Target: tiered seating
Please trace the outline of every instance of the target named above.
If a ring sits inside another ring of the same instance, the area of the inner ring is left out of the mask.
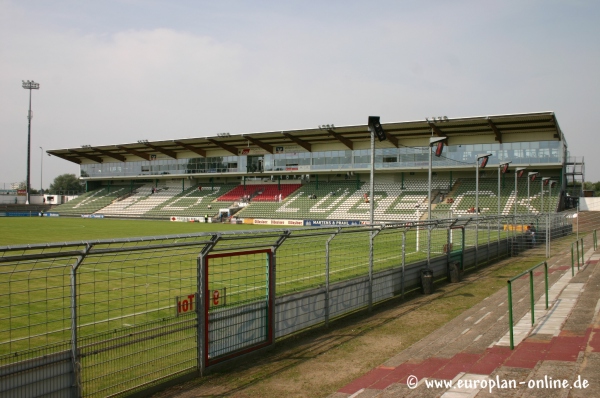
[[[144,215],[149,211],[172,198],[181,192],[181,183],[168,181],[162,185],[156,187],[152,184],[147,184],[138,188],[133,195],[124,198],[120,200],[115,201],[109,205],[97,211],[96,213],[113,216],[128,217],[139,217]]]
[[[370,216],[370,204],[365,200],[370,188],[368,183],[362,185],[357,189],[356,182],[339,182],[319,183],[319,189],[314,181],[304,185],[282,203],[252,203],[239,213],[240,217],[269,218],[306,219],[368,220]],[[403,191],[398,183],[375,184],[375,219],[379,221],[417,221],[426,210],[427,190],[422,190],[423,182],[414,181]],[[449,181],[436,181],[432,186],[447,189]],[[418,190],[411,190],[411,188],[422,188]],[[311,199],[312,195],[316,195],[316,199]]]
[[[240,217],[269,218],[308,219],[326,219],[328,215],[350,195],[357,190],[356,186],[356,182],[344,182],[319,182],[317,187],[317,182],[311,182],[301,186],[285,200],[281,203],[259,203],[253,202],[239,213]],[[316,196],[316,199],[311,199],[312,195]]]
[[[264,187],[261,185],[239,185],[230,191],[217,198],[217,201],[227,202],[231,202],[240,200],[245,195],[251,196],[259,191]]]
[[[403,186],[404,186],[403,190],[412,191],[428,191],[428,179],[426,178],[424,179],[408,179],[404,181]],[[432,177],[432,190],[447,190],[451,189],[454,184],[457,180],[456,179],[450,180],[446,178]]]
[[[395,184],[375,184],[374,191],[374,219],[380,221],[415,221],[419,219],[426,207],[426,201],[428,196],[426,191],[415,191],[401,190],[399,185]],[[369,194],[370,188],[369,184],[364,184],[361,189],[356,191],[350,198],[339,206],[328,218],[335,219],[349,219],[368,220],[370,217],[370,202],[366,200]]]
[[[175,216],[202,217],[207,214],[210,217],[215,216],[220,208],[228,208],[234,203],[230,202],[217,202],[214,200],[225,192],[227,192],[236,187],[236,184],[224,184],[226,185],[202,186],[200,190],[195,187],[187,190],[179,194],[144,214],[147,217],[168,217]]]
[[[280,187],[276,184],[264,185],[264,190],[253,198],[251,202],[277,202],[279,199],[279,195],[281,194],[282,201],[286,198],[292,193],[302,186],[301,184],[281,184]]]
[[[131,186],[112,186],[110,187],[105,187],[85,193],[66,203],[53,208],[52,211],[63,215],[72,215],[91,214],[111,204],[114,200],[127,194],[131,191]]]
[[[262,184],[254,185],[240,185],[218,198],[217,201],[237,201],[241,199],[245,196],[250,196],[252,202],[278,202],[280,193],[282,196],[282,200],[289,196],[289,195],[302,186],[301,184],[281,184],[280,186],[277,184]]]
[[[434,213],[438,216],[446,216],[451,213],[455,215],[469,215],[469,209],[475,207],[476,197],[476,183],[475,178],[463,178],[459,182],[454,192],[445,198],[444,202],[436,205]],[[517,212],[522,213],[530,212],[536,214],[540,212],[541,202],[540,182],[530,183],[530,198],[527,197],[527,180],[523,178],[518,181]],[[497,179],[491,178],[481,178],[479,182],[479,205],[481,214],[496,214],[498,205],[497,192]],[[513,214],[515,205],[514,186],[514,180],[510,179],[506,181],[500,192],[500,205],[501,213],[505,215]],[[558,204],[559,188],[555,188],[551,191],[546,186],[544,197],[544,211],[555,211]],[[448,198],[452,199],[454,203],[447,203]]]

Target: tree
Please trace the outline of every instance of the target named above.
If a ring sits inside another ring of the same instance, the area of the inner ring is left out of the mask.
[[[63,174],[56,177],[53,183],[49,186],[49,192],[53,194],[70,191],[71,192],[82,192],[82,186],[79,180],[75,174]]]

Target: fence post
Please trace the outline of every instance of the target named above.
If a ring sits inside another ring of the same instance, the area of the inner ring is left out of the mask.
[[[512,218],[512,238],[510,251],[510,255],[511,257],[515,257],[515,253],[516,241],[516,216],[513,215]]]
[[[430,268],[431,254],[431,242],[432,226],[433,225],[429,224],[427,226],[427,264],[426,266],[428,270]],[[428,220],[429,223],[432,220]]]
[[[485,220],[488,222],[486,223],[488,235],[487,246],[487,259],[486,264],[489,264],[490,258],[490,222],[489,220]]]
[[[510,345],[510,349],[513,350],[514,348],[514,340],[513,321],[512,300],[512,287],[511,282],[512,281],[508,280],[508,301],[509,323],[509,327]]]
[[[446,253],[447,275],[448,280],[450,280],[450,267],[451,247],[451,241],[450,236],[451,230],[449,227],[447,230]]]
[[[330,307],[329,303],[330,297],[329,291],[330,279],[330,254],[329,250],[330,242],[336,237],[340,230],[338,227],[338,232],[334,233],[327,239],[326,244],[326,259],[325,282],[325,327],[328,328],[329,324],[329,319]]]
[[[530,284],[530,297],[531,313],[531,317],[532,325],[533,327],[535,321],[534,308],[534,291],[533,274],[533,270],[530,270],[529,274]]]
[[[75,382],[76,396],[80,398],[83,394],[81,382],[81,366],[78,349],[77,317],[77,272],[80,265],[81,265],[92,248],[94,244],[86,243],[86,247],[80,256],[78,256],[75,264],[71,268],[70,272],[71,292],[70,296],[71,314],[71,353]]]
[[[549,307],[549,294],[548,273],[548,265],[546,261],[544,262],[545,272],[545,286],[546,304],[546,311]]]
[[[373,303],[373,284],[374,262],[374,242],[375,238],[381,231],[386,225],[380,225],[379,229],[373,229],[370,234],[370,253],[369,276],[369,290],[368,288],[369,296],[368,311],[371,312]]]
[[[475,268],[479,267],[478,266],[479,255],[478,251],[479,247],[478,236],[479,224],[479,220],[478,215],[476,219],[475,230]],[[478,209],[475,210],[478,212]]]
[[[497,244],[496,259],[500,259],[501,255],[500,254],[500,243],[501,235],[500,224],[501,226],[500,218],[500,214],[498,214],[497,229],[498,227],[497,236]]]
[[[580,261],[579,240],[576,241],[576,246],[577,260],[578,272],[580,269]]]
[[[581,240],[581,265],[583,266],[585,265],[584,254],[584,242],[582,237]]]
[[[402,300],[404,298],[405,278],[405,263],[406,243],[406,229],[405,229],[402,234],[402,264],[401,285],[401,296]]]
[[[276,290],[277,282],[276,284],[277,266],[277,250],[291,234],[291,230],[284,230],[282,235],[278,238],[275,244],[271,247],[272,255],[272,262],[271,264],[272,270],[267,270],[268,286],[269,292],[267,299],[269,302],[269,294],[273,301],[270,304],[269,308],[268,315],[270,322],[273,326],[271,331],[272,335],[271,344],[273,344],[275,340],[275,325],[276,311],[275,306]],[[267,322],[267,330],[269,327],[269,322]]]
[[[210,242],[204,246],[197,259],[197,286],[198,296],[196,300],[197,304],[196,308],[197,316],[197,343],[198,371],[200,376],[203,376],[203,373],[206,367],[206,361],[208,354],[204,355],[207,349],[206,344],[206,336],[205,331],[207,327],[208,315],[205,311],[207,290],[208,288],[205,276],[206,271],[206,262],[205,258],[211,251],[221,238],[221,234],[217,233],[211,237]]]
[[[574,243],[572,243],[571,248],[571,264],[572,276],[574,276],[574,249],[573,247]]]
[[[373,296],[373,273],[374,251],[374,236],[373,225],[370,225],[371,230],[369,233],[369,238],[370,242],[369,247],[369,259],[368,282],[369,280],[368,287],[368,313],[372,312]],[[374,198],[370,198],[371,202],[374,202]]]
[[[546,245],[546,258],[549,258],[551,254],[551,236],[552,232],[551,223],[551,216],[549,212],[547,216],[547,220]]]

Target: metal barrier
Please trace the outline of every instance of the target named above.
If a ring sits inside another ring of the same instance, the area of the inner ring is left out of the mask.
[[[549,305],[548,296],[548,267],[547,262],[544,261],[531,268],[528,269],[507,281],[508,291],[508,301],[509,323],[510,346],[511,350],[514,349],[514,341],[512,301],[512,282],[529,273],[530,300],[531,314],[531,319],[532,327],[535,322],[535,318],[534,307],[535,303],[533,277],[533,271],[544,264],[545,297],[546,299],[545,304],[547,310]]]
[[[330,228],[319,227],[288,230],[264,230],[193,234],[158,237],[0,247],[0,387],[0,395],[27,396],[33,391],[69,396],[97,397],[140,392],[176,380],[198,376],[206,368],[237,355],[271,344],[274,340],[316,325],[328,325],[331,320],[361,309],[371,309],[374,303],[422,290],[421,272],[426,269],[436,283],[450,279],[449,261],[459,261],[464,270],[536,247],[526,238],[521,217],[504,216],[439,220]],[[570,219],[563,214],[528,218],[553,238],[572,233]]]
[[[572,276],[574,276],[574,266],[576,260],[577,262],[577,269],[579,272],[580,266],[584,264],[584,253],[583,238],[579,238],[571,244],[571,264]],[[580,249],[581,246],[581,251]]]

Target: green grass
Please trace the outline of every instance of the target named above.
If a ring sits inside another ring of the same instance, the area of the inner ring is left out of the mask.
[[[56,217],[2,217],[0,221],[0,246],[56,242],[74,241],[166,235],[175,234],[258,229],[272,228],[272,226],[245,224],[212,224],[141,220],[95,219]]]
[[[133,369],[140,360],[157,368],[156,378],[161,374],[160,368],[170,372],[183,370],[180,358],[194,358],[194,344],[177,347],[177,338],[193,339],[193,328],[171,335],[166,333],[152,350],[143,341],[145,329],[168,330],[184,318],[175,316],[175,298],[196,292],[198,255],[207,239],[182,237],[166,240],[99,244],[94,249],[115,249],[172,243],[198,242],[195,246],[150,248],[137,251],[88,255],[77,271],[77,309],[78,341],[84,351],[83,384],[87,391],[113,391],[121,382],[125,388],[134,376],[141,376],[142,368]],[[0,320],[7,326],[0,331],[0,364],[39,355],[38,350],[50,345],[68,343],[70,337],[70,270],[77,260],[76,256],[5,263],[0,266]],[[88,240],[271,228],[267,226],[190,223],[178,223],[159,221],[31,217],[0,219],[0,245]],[[325,285],[326,242],[332,235],[291,237],[277,250],[277,296]],[[265,254],[217,257],[210,260],[208,289],[227,289],[226,298],[228,307],[261,300],[267,295]],[[359,227],[352,229],[358,233],[342,233],[330,241],[330,283],[369,274],[369,233]],[[402,265],[402,231],[382,231],[374,240],[374,272]],[[427,231],[407,231],[405,242],[406,265],[426,258]],[[243,251],[255,247],[269,248],[276,242],[276,237],[262,237],[257,234],[253,238],[218,242],[216,249],[227,251]],[[432,258],[442,255],[447,236],[445,230],[434,230],[432,237]],[[469,230],[465,238],[468,246],[474,243],[474,232]],[[480,231],[479,241],[484,244],[488,238],[487,231]],[[179,355],[168,355],[174,349],[181,350]],[[111,356],[110,351],[118,355],[125,354],[122,358]],[[455,233],[454,238],[458,246],[459,234]],[[6,255],[25,254],[26,250]],[[305,235],[301,228],[295,235]],[[82,250],[85,246],[79,245],[73,249]],[[492,243],[498,235],[491,233]]]

